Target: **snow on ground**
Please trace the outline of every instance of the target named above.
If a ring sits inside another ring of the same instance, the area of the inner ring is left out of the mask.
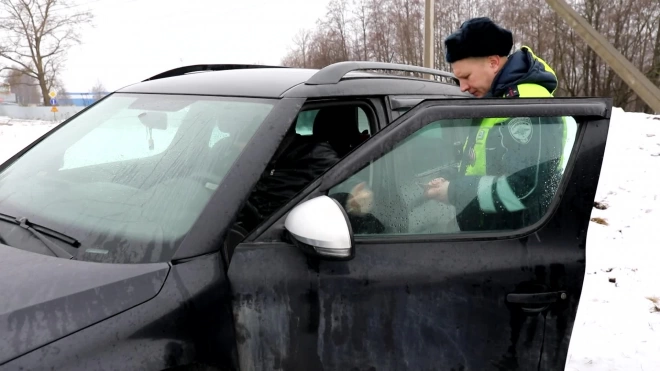
[[[660,123],[660,116],[652,116],[639,113],[628,113],[616,108],[612,117],[604,163],[597,194],[596,201],[603,204],[603,209],[594,208],[591,218],[602,218],[608,225],[591,222],[587,244],[587,272],[566,366],[566,371],[609,370],[660,370],[660,240],[657,236],[660,229]],[[52,122],[19,120],[0,117],[0,163],[56,125]],[[650,299],[658,301],[657,306]]]
[[[609,225],[591,223],[587,239],[587,271],[575,326],[572,336],[566,371],[589,370],[660,370],[660,239],[658,235],[660,228],[660,116],[652,116],[639,113],[627,113],[615,108],[611,121],[603,167],[595,201],[604,203],[608,209],[593,208],[592,218],[603,218]],[[658,298],[657,312],[651,312],[655,307],[649,298]]]
[[[6,160],[52,128],[56,126],[57,122],[47,121],[23,120],[8,118],[10,117],[0,116],[0,164]]]

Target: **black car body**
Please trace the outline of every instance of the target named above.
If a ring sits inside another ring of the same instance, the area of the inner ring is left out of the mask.
[[[410,66],[348,61],[317,70],[235,65],[194,66],[173,70],[121,89],[64,122],[0,166],[0,259],[3,277],[0,292],[0,369],[115,370],[209,369],[236,370],[563,370],[582,288],[586,238],[608,132],[611,100],[596,98],[510,99],[475,99],[462,93],[449,74]],[[421,185],[439,174],[450,178],[474,118],[563,116],[574,118],[574,131],[567,136],[560,178],[544,217],[519,230],[457,231],[450,208],[421,198]],[[355,123],[368,138],[251,230],[236,226],[237,218],[293,124],[299,135],[313,137],[315,114],[341,105],[355,108]],[[365,181],[375,193],[373,215],[386,232],[359,232],[339,205],[327,202],[354,175]],[[394,70],[437,75],[434,80],[405,75],[367,73],[356,70]]]

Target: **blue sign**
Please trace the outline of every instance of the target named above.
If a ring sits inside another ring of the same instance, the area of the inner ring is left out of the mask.
[[[50,100],[50,104],[54,106],[55,105],[57,104],[57,100],[53,98],[51,99]]]

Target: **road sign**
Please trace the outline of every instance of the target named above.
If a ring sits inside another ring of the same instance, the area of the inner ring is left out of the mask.
[[[51,99],[50,100],[50,104],[53,106],[57,105],[57,100],[53,98]]]
[[[49,95],[51,98],[55,98],[57,96],[57,92],[55,91],[51,91],[49,94]]]
[[[56,108],[54,105],[51,109],[51,112],[55,113],[58,112],[57,106]]]

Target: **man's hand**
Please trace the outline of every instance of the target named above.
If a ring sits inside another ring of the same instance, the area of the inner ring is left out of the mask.
[[[370,212],[373,207],[373,193],[367,186],[365,182],[362,182],[355,186],[352,190],[348,198],[346,208],[347,212],[355,214],[362,215]]]
[[[436,178],[431,181],[425,185],[425,189],[424,194],[427,198],[435,199],[439,201],[444,203],[448,203],[448,188],[450,182],[443,178]]]

